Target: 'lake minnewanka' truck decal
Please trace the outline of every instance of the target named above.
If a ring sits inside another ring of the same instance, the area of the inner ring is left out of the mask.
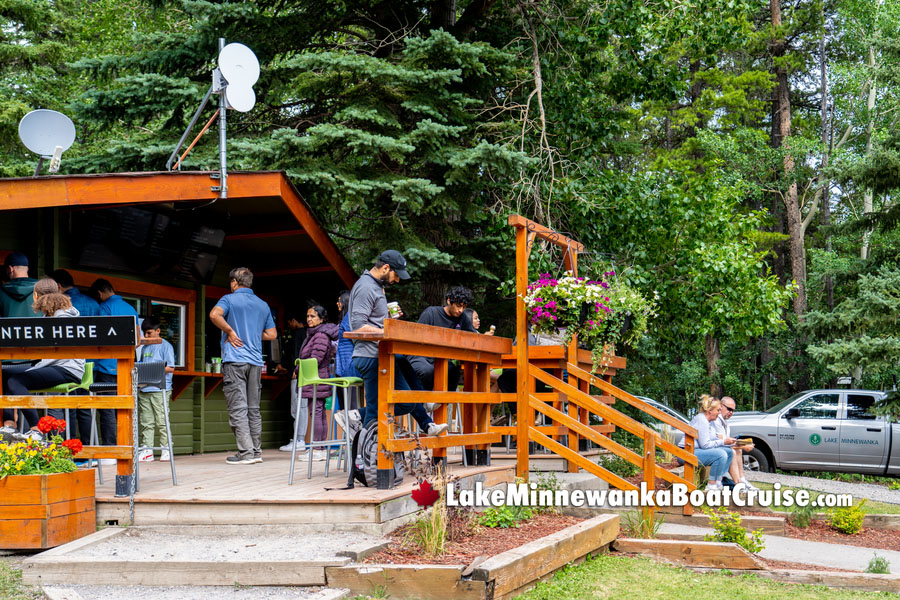
[[[879,475],[900,476],[900,424],[891,424],[885,417],[876,417],[868,412],[870,407],[885,396],[884,392],[864,390],[844,390],[812,390],[799,393],[764,412],[737,412],[729,421],[732,437],[752,438],[756,447],[748,456],[764,471],[775,469],[848,472]]]

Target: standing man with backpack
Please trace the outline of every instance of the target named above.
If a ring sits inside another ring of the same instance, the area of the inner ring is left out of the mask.
[[[229,414],[229,423],[236,439],[238,453],[225,459],[228,464],[253,464],[262,462],[261,447],[262,422],[260,411],[261,370],[264,363],[262,355],[262,340],[275,340],[278,334],[269,306],[252,292],[253,274],[247,267],[231,269],[229,276],[231,293],[223,296],[210,312],[210,320],[222,331],[221,344],[223,363],[223,389]]]
[[[351,290],[349,304],[350,331],[379,332],[384,329],[384,319],[389,317],[384,287],[411,278],[406,270],[407,260],[397,250],[386,250],[381,254],[373,267],[362,274]],[[356,340],[352,357],[353,363],[364,381],[366,405],[362,421],[364,427],[373,421],[377,422],[378,408],[378,342]],[[446,432],[448,425],[434,423],[421,403],[394,404],[394,416],[411,414],[422,430],[432,437]],[[395,373],[395,390],[411,390],[401,368],[396,368]],[[398,357],[398,361],[407,359]]]

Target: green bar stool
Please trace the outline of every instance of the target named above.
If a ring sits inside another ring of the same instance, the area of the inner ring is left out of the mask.
[[[304,386],[321,384],[329,386],[334,390],[339,387],[344,388],[361,384],[362,380],[358,378],[320,378],[318,372],[318,360],[314,358],[298,359],[294,363],[299,366],[297,379],[298,391],[298,407],[302,398],[302,390]],[[340,441],[332,440],[311,440],[308,446],[308,478],[312,478],[312,459],[315,446],[343,446],[344,454],[346,461],[345,467],[349,466],[350,458],[350,444],[349,431],[344,430],[344,439]],[[291,454],[291,464],[289,478],[289,485],[293,484],[296,455],[296,441]],[[298,440],[300,419],[295,419],[293,440]],[[329,475],[330,453],[326,458],[325,477]],[[344,409],[345,418],[349,423],[348,403],[344,402]],[[333,424],[333,416],[332,421],[329,425],[327,431],[331,431]],[[313,425],[313,436],[315,430]]]

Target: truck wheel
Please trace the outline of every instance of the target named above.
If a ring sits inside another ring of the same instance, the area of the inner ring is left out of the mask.
[[[769,461],[765,453],[758,448],[754,448],[752,451],[744,453],[744,470],[764,472],[771,472]]]

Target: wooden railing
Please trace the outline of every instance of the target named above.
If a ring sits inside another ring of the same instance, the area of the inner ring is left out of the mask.
[[[0,350],[0,360],[28,360],[51,359],[115,359],[117,363],[116,395],[4,395],[0,389],[0,410],[12,408],[43,409],[115,409],[117,417],[117,446],[85,446],[75,458],[112,458],[117,460],[116,496],[126,496],[130,494],[133,474],[134,446],[134,422],[135,394],[133,386],[133,374],[135,359],[135,349],[139,339],[135,321],[128,331],[120,332],[120,345],[86,346],[14,346],[7,340],[3,340]],[[101,323],[103,319],[122,319],[115,317],[76,317],[72,318],[58,318],[14,319],[23,322],[38,322],[47,326],[85,323],[89,318]],[[3,325],[10,323],[13,319],[3,319]]]
[[[383,489],[392,487],[394,474],[393,453],[411,450],[418,447],[432,448],[436,460],[445,461],[447,447],[464,446],[472,459],[471,464],[489,464],[489,446],[502,439],[501,434],[492,430],[490,425],[491,407],[503,401],[502,395],[490,392],[490,367],[501,365],[501,357],[512,350],[512,339],[488,336],[391,319],[386,319],[382,332],[347,332],[345,338],[378,342],[379,353],[378,426],[379,449],[378,458],[378,488]],[[413,403],[439,403],[433,417],[436,423],[445,423],[447,418],[447,404],[459,403],[462,408],[462,433],[453,433],[440,436],[396,437],[398,422],[394,414],[394,404]],[[415,391],[396,390],[394,386],[397,355],[434,357],[434,390]],[[448,360],[458,360],[464,367],[464,391],[447,390]]]

